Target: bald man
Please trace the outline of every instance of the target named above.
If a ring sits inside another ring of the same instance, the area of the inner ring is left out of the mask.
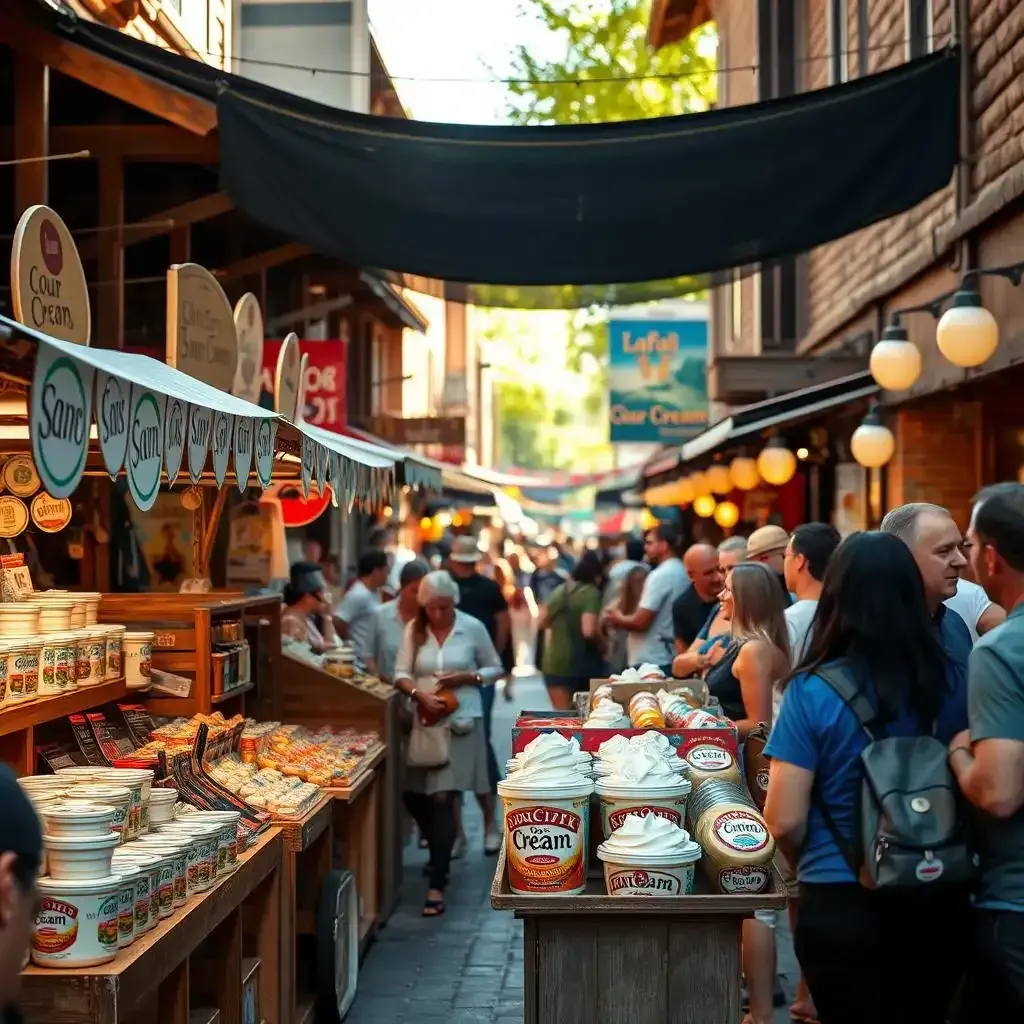
[[[720,566],[718,550],[712,545],[699,543],[691,546],[684,555],[683,564],[692,585],[674,602],[672,611],[676,644],[679,652],[686,651],[696,638],[701,628],[716,605],[724,583],[724,575]]]

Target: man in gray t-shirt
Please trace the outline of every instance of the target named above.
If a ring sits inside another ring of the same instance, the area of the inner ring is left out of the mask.
[[[968,675],[968,729],[952,738],[948,761],[967,799],[977,808],[980,835],[981,881],[975,904],[975,957],[971,1009],[978,1021],[1024,1020],[1024,485],[1007,483],[984,489],[977,499],[967,537],[976,578],[991,599],[1009,611],[1007,621],[981,637],[970,656]]]
[[[380,550],[371,550],[361,555],[358,566],[358,577],[347,591],[335,610],[334,615],[339,634],[353,645],[357,660],[363,665],[367,652],[367,642],[372,633],[374,616],[381,603],[380,590],[387,582],[389,571],[387,554]]]

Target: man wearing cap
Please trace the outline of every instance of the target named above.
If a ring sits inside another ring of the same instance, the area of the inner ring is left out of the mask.
[[[6,765],[0,765],[0,808],[2,812],[2,825],[0,829],[0,1018],[7,1024],[15,1024],[21,1020],[15,1004],[20,985],[20,974],[28,952],[36,900],[36,877],[42,861],[42,836],[39,821],[31,804],[17,783],[15,776]]]
[[[776,575],[783,590],[787,596],[787,603],[792,603],[793,599],[785,582],[785,555],[790,539],[788,533],[780,526],[769,524],[754,530],[747,539],[747,561],[759,562],[769,567]]]

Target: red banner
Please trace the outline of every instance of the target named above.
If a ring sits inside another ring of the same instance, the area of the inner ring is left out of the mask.
[[[300,353],[308,355],[306,378],[306,400],[305,417],[306,421],[322,428],[342,433],[347,421],[347,381],[346,372],[347,350],[345,340],[300,340]],[[263,391],[272,404],[274,376],[281,340],[266,340],[264,346],[263,368],[261,382]]]

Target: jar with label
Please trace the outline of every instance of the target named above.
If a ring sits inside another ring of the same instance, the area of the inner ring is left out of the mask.
[[[92,626],[97,624],[99,604],[102,598],[102,594],[97,592],[75,592],[73,597],[84,606],[84,627]]]
[[[761,815],[751,802],[745,790],[724,784],[707,783],[695,797],[692,810],[693,836],[704,851],[703,866],[711,884],[722,894],[757,894],[767,889],[771,883],[775,843]]]
[[[8,682],[10,655],[11,646],[10,642],[0,641],[0,709],[9,703],[8,694]]]
[[[323,668],[327,673],[339,678],[349,679],[354,678],[356,671],[356,658],[354,646],[347,643],[342,643],[325,649],[323,656]]]
[[[37,880],[38,898],[36,914],[32,927],[31,956],[33,963],[42,967],[81,968],[107,963],[115,958],[118,947],[118,923],[121,881],[120,876],[110,875],[100,879],[60,879],[41,877]]]
[[[77,647],[78,637],[74,632],[43,634],[39,658],[39,672],[38,689],[40,696],[55,696],[77,688]]]
[[[104,677],[106,681],[120,679],[124,671],[123,654],[123,645],[126,628],[122,625],[109,625],[104,628],[106,664]]]
[[[151,686],[151,669],[153,644],[155,633],[147,631],[125,632],[123,640],[123,652],[126,681],[129,689],[143,689]]]
[[[695,793],[699,790],[702,784],[707,781],[728,781],[739,785],[744,782],[734,755],[723,747],[712,743],[697,743],[685,752],[684,757],[689,769],[689,774]]]
[[[80,631],[80,642],[78,650],[78,659],[79,663],[78,682],[79,686],[93,686],[101,684],[104,680],[106,671],[106,638],[102,627],[98,629],[94,626],[89,626]],[[81,675],[84,669],[85,675]]]
[[[38,698],[39,668],[41,641],[12,642],[9,653],[8,670],[8,703],[25,703]]]

